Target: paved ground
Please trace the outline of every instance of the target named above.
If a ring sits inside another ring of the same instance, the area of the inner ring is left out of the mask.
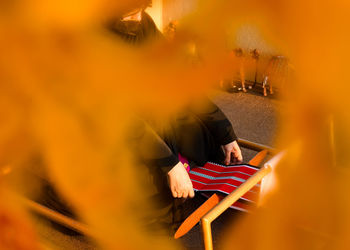
[[[238,137],[263,144],[272,146],[275,138],[275,133],[278,129],[278,124],[276,120],[276,115],[280,110],[279,102],[271,98],[267,98],[257,94],[235,93],[229,93],[220,91],[216,91],[212,97],[214,101],[225,113],[232,123]],[[58,231],[44,220],[37,218],[36,223],[44,244],[50,247],[47,249],[94,249],[93,245],[88,243],[82,236],[68,236]],[[240,212],[228,210],[212,224],[214,243],[217,246],[220,242],[220,235],[228,224],[234,223],[237,218],[245,215]],[[202,239],[199,224],[185,236],[181,240],[187,250],[203,249]],[[256,153],[254,151],[243,149],[243,157],[248,162]],[[193,203],[192,209],[200,205],[206,199],[199,197]]]

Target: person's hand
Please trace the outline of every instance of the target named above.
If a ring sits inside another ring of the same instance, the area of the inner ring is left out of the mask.
[[[179,163],[172,168],[168,173],[168,176],[169,186],[171,190],[172,194],[174,198],[189,198],[187,197],[193,198],[194,196],[194,192],[191,180],[184,166],[180,161]]]
[[[232,164],[237,164],[242,163],[243,159],[241,151],[236,140],[223,146],[224,154],[225,152],[225,159],[224,163],[227,165]]]

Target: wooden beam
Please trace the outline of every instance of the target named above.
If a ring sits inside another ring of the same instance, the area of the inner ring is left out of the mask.
[[[22,202],[24,206],[36,213],[56,222],[60,224],[77,232],[79,232],[87,236],[95,238],[94,237],[94,235],[88,227],[88,226],[71,218],[61,214],[38,203],[24,197],[19,197],[20,201]]]
[[[237,141],[239,145],[245,148],[251,149],[255,151],[261,151],[266,149],[267,150],[272,154],[276,154],[277,152],[277,150],[276,149],[263,144],[256,143],[245,139],[238,139]]]

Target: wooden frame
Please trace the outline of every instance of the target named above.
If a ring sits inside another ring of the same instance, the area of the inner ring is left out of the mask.
[[[245,182],[240,185],[240,186],[227,196],[218,204],[205,215],[202,217],[201,221],[205,250],[213,250],[213,245],[211,227],[211,223],[227,209],[242,196],[247,192],[259,182],[267,175],[272,171],[272,170],[278,163],[284,155],[284,153],[279,153],[278,155],[274,156],[271,160],[264,164],[265,165]]]
[[[211,223],[243,195],[248,191],[266,176],[271,171],[271,167],[268,165],[266,165],[263,167],[235,190],[227,196],[215,207],[206,214],[201,220],[205,249],[208,250],[212,250],[213,248],[211,228]]]

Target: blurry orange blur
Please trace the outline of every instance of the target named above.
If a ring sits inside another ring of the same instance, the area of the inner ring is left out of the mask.
[[[289,58],[294,70],[292,79],[287,85],[284,96],[287,103],[285,113],[281,119],[285,126],[277,142],[278,148],[285,148],[297,141],[301,141],[300,148],[292,148],[280,171],[281,187],[264,208],[243,220],[228,232],[225,248],[251,249],[345,249],[348,244],[350,209],[347,194],[350,189],[348,182],[350,161],[348,152],[350,135],[350,114],[346,109],[350,104],[347,96],[350,89],[346,82],[349,37],[347,17],[349,3],[339,0],[330,2],[302,1],[200,1],[196,11],[181,20],[176,38],[171,41],[163,41],[137,48],[127,46],[102,29],[103,22],[108,16],[122,13],[141,0],[110,1],[51,1],[23,0],[19,1],[0,1],[0,114],[0,168],[4,169],[10,166],[18,172],[37,154],[48,168],[48,176],[55,184],[63,196],[76,208],[83,220],[97,232],[97,242],[104,249],[171,249],[176,247],[165,238],[151,238],[139,228],[134,205],[145,206],[142,198],[145,192],[136,181],[138,168],[130,163],[123,139],[128,120],[135,111],[150,110],[160,117],[165,117],[177,110],[188,100],[204,93],[221,79],[230,74],[236,62],[228,57],[227,30],[234,36],[242,23],[248,22],[257,26],[266,40]],[[334,138],[335,150],[334,156],[329,133],[329,118],[333,116],[335,131]],[[201,58],[194,65],[187,60],[195,54]],[[22,189],[29,189],[28,183],[17,181],[15,185],[23,185]],[[32,184],[32,193],[37,192],[37,186]],[[4,182],[3,189],[9,184]]]
[[[15,250],[32,250],[39,249],[39,245],[38,239],[35,234],[33,227],[28,219],[26,214],[23,209],[17,206],[17,202],[4,188],[0,183],[0,249]]]
[[[348,95],[350,89],[347,83],[347,61],[349,53],[347,47],[350,41],[350,35],[346,30],[349,24],[346,18],[350,5],[344,1],[300,1],[256,1],[247,7],[245,3],[236,1],[237,10],[234,14],[267,25],[263,28],[271,41],[279,45],[289,58],[294,69],[293,74],[285,89],[286,106],[281,118],[284,126],[278,141],[279,148],[287,148],[289,153],[278,169],[280,187],[265,206],[239,222],[226,233],[224,249],[306,249],[348,249],[350,241],[347,236],[350,232],[349,215],[350,202],[348,194],[349,190],[350,165],[349,156],[350,114],[347,109],[350,105]]]

